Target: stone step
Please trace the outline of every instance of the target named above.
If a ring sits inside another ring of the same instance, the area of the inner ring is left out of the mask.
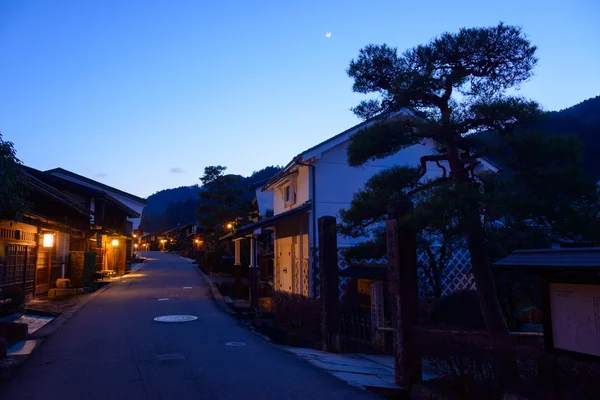
[[[64,297],[72,295],[79,294],[83,293],[83,288],[53,288],[55,289],[50,289],[48,292],[48,299],[51,299],[60,297]]]

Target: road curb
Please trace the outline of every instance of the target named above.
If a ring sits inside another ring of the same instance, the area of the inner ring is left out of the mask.
[[[208,274],[204,273],[199,267],[198,269],[197,264],[193,264],[191,260],[187,258],[183,257],[186,260],[190,261],[190,264],[194,270],[198,272],[205,280],[208,284],[211,290],[215,302],[220,310],[230,315],[236,315],[236,312],[231,309],[226,303],[222,295],[219,291],[216,285],[212,280]]]
[[[94,298],[101,294],[109,288],[112,285],[110,283],[105,285],[101,288],[88,295],[80,302],[72,308],[69,312],[58,315],[52,322],[47,325],[43,327],[32,335],[29,336],[29,338],[34,339],[43,339],[49,336],[55,332],[61,327],[85,305]]]
[[[108,289],[112,285],[108,284],[94,292],[89,294],[80,302],[72,308],[69,312],[60,314],[51,322],[33,334],[27,336],[26,340],[35,340],[37,343],[30,353],[22,356],[18,356],[10,365],[0,367],[0,383],[4,382],[11,375],[13,371],[27,361],[32,354],[36,352],[46,339],[60,328],[86,304],[94,298]]]

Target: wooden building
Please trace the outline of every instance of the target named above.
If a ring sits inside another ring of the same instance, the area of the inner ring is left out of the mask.
[[[124,274],[127,266],[127,262],[133,254],[133,225],[130,219],[140,217],[138,213],[105,191],[48,173],[25,167],[27,172],[55,188],[81,206],[89,210],[90,216],[86,230],[86,234],[81,236],[80,240],[72,240],[69,247],[70,252],[91,253],[96,252],[95,268],[96,272],[110,271],[117,275]],[[71,274],[70,278],[75,282],[79,281],[81,277]],[[74,268],[78,271],[82,268]]]
[[[58,190],[26,171],[23,172],[29,192],[28,200],[32,205],[21,222],[0,221],[0,288],[15,288],[22,289],[27,297],[46,293],[54,286],[57,279],[66,277],[68,268],[68,258],[71,242],[82,240],[89,228],[90,210]]]

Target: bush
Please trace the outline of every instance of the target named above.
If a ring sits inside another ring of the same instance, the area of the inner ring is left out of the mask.
[[[0,315],[6,316],[11,315],[17,313],[24,313],[25,307],[25,292],[21,288],[15,287],[6,287],[1,289],[0,290]]]
[[[283,292],[275,291],[273,298],[273,303],[276,322],[279,326],[293,328],[308,333],[320,336],[321,332],[321,304],[319,299],[311,298],[296,294],[291,294]]]
[[[486,327],[481,312],[477,293],[473,290],[462,290],[443,297],[436,301],[431,312],[431,319],[432,323],[441,325],[473,329],[485,329]]]
[[[207,273],[214,273],[221,270],[222,262],[222,253],[217,251],[207,251],[204,255],[204,268]]]
[[[464,399],[500,399],[504,396],[498,388],[497,374],[492,365],[493,353],[490,338],[486,332],[476,331],[449,331],[418,329],[415,336],[416,344],[420,356],[425,360],[427,371],[439,377],[438,381],[449,394]],[[510,342],[497,349],[501,353],[516,353],[521,377],[520,387],[515,390],[529,399],[559,400],[576,399],[596,399],[600,389],[600,364],[575,360],[569,357],[545,352],[540,337],[527,345],[518,345],[516,337]]]

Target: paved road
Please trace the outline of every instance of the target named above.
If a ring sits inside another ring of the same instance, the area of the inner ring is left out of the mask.
[[[175,255],[152,252],[144,268],[110,285],[109,289],[89,302],[59,330],[45,340],[41,347],[0,387],[0,399],[39,400],[64,399],[178,399],[375,399],[373,395],[350,386],[276,348],[246,329],[237,320],[217,310],[207,284],[189,262]],[[157,323],[153,317],[173,314],[195,315],[199,320],[183,323]],[[226,342],[241,341],[248,344],[244,347],[226,347]],[[169,301],[157,301],[167,297]]]

